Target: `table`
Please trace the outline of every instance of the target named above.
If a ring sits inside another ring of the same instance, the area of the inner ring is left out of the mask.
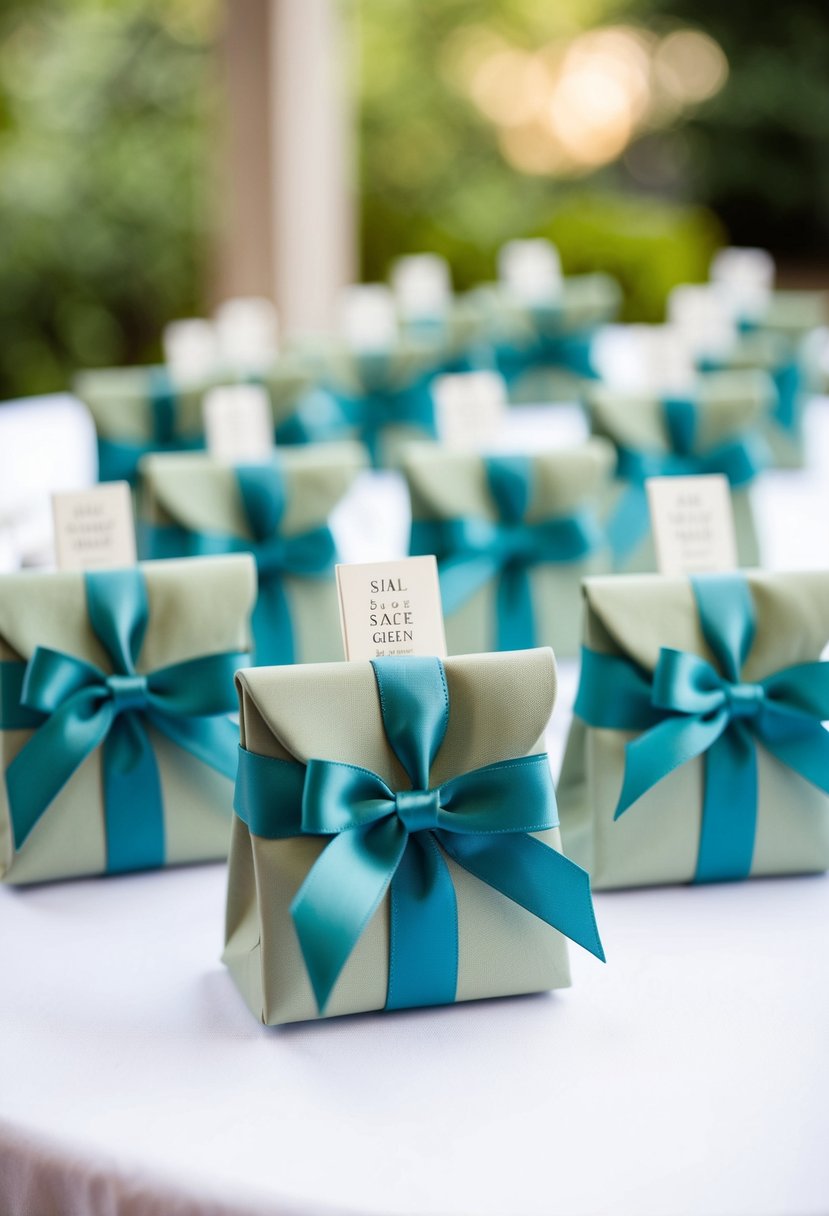
[[[266,1030],[253,1020],[220,964],[225,868],[207,867],[0,892],[0,1205],[5,1216],[305,1216],[312,1213],[538,1213],[571,1216],[814,1216],[829,1210],[829,1048],[829,976],[825,965],[829,880],[823,877],[599,894],[595,902],[609,961],[606,967],[573,947],[574,987],[552,994]],[[807,418],[813,467],[805,474],[770,473],[756,499],[770,566],[829,565],[829,402],[819,402]],[[558,761],[577,679],[574,663],[566,663],[549,745]]]

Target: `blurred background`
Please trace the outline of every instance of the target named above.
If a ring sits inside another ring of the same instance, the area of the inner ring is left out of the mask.
[[[157,360],[161,328],[177,316],[202,315],[227,295],[267,294],[277,300],[283,332],[303,333],[330,326],[339,287],[353,279],[381,280],[398,254],[434,250],[449,259],[458,289],[493,278],[497,247],[514,236],[548,236],[559,247],[565,273],[608,270],[624,287],[624,320],[658,321],[672,285],[706,279],[712,253],[722,244],[767,246],[776,256],[781,286],[821,286],[829,269],[829,28],[826,0],[760,4],[743,0],[203,0],[0,0],[0,399],[61,389],[77,368]]]

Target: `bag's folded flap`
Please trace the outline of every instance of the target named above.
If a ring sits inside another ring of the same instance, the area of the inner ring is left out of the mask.
[[[145,367],[98,369],[78,373],[73,380],[73,387],[76,394],[88,407],[93,416],[98,433],[103,437],[129,441],[145,441],[152,430],[151,384],[153,375],[165,369]],[[185,388],[179,386],[173,389],[175,401],[174,434],[199,435],[203,430],[201,404],[205,392],[215,382],[211,381]]]
[[[409,485],[414,518],[459,518],[473,516],[497,520],[497,511],[489,489],[484,458],[474,453],[457,452],[429,443],[408,444],[403,458],[403,469]],[[532,493],[527,518],[532,521],[570,513],[596,497],[611,475],[615,462],[612,446],[602,439],[592,439],[573,449],[547,452],[532,457]]]
[[[774,386],[762,371],[717,371],[701,378],[692,395],[697,407],[697,432],[695,448],[701,452],[742,434],[756,426],[774,400]],[[599,384],[588,391],[588,403],[595,431],[620,446],[667,451],[669,446],[663,403],[658,396],[616,390]]]
[[[208,654],[251,649],[249,618],[256,595],[256,573],[252,558],[246,554],[203,558],[144,562],[139,567],[145,578],[149,602],[149,621],[136,670],[143,672]],[[69,653],[110,671],[113,664],[90,627],[82,572],[26,572],[4,576],[0,581],[0,657],[29,659],[38,645]]]
[[[192,530],[230,534],[243,539],[252,539],[234,469],[206,453],[172,453],[147,456],[141,463],[142,490],[148,497],[152,513],[168,517],[164,521]],[[284,476],[286,488],[286,506],[280,529],[286,534],[299,533],[323,524],[366,463],[363,445],[350,441],[274,450],[272,459]]]
[[[392,789],[408,789],[410,783],[385,737],[374,673],[368,661],[272,668],[251,668],[237,673],[243,746],[259,754],[306,762],[313,757],[369,768],[383,778]],[[548,647],[533,650],[458,656],[444,660],[449,700],[448,728],[430,775],[434,785],[482,766],[544,750],[543,735],[552,712],[557,684],[554,656]]]
[[[697,653],[717,664],[703,637],[690,579],[646,574],[588,578],[583,582],[586,602],[585,644],[592,649],[625,657],[648,671],[653,671],[662,646]],[[829,638],[829,572],[789,572],[744,571],[756,609],[756,635],[743,672],[746,681],[756,680],[794,664],[818,660]]]

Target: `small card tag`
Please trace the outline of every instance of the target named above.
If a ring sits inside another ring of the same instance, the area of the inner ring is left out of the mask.
[[[121,568],[134,565],[137,559],[131,493],[127,482],[110,482],[83,491],[56,493],[52,498],[57,567],[61,570],[83,570],[101,568]]]
[[[219,386],[206,393],[202,405],[204,426],[207,448],[210,454],[224,463],[259,462],[268,458],[274,445],[273,421],[269,400],[265,389],[257,384]]]
[[[388,656],[447,656],[436,559],[432,556],[418,556],[394,561],[336,565],[336,573],[345,656],[348,661],[365,660]]]
[[[432,389],[435,402],[437,430],[440,440],[448,446],[456,449],[477,451],[494,441],[500,432],[506,415],[507,397],[505,381],[498,373],[482,371],[442,376],[437,379]]]
[[[681,477],[649,478],[646,484],[659,573],[673,575],[732,571],[737,567],[736,539],[729,483],[724,476],[718,474]]]

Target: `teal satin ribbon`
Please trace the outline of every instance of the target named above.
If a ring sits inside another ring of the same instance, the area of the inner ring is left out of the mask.
[[[555,796],[546,753],[502,761],[431,787],[428,774],[443,741],[450,713],[444,666],[438,658],[375,659],[373,666],[386,736],[413,788],[394,792],[377,774],[361,767],[313,758],[306,767],[241,750],[234,808],[254,834],[273,839],[305,835],[329,839],[293,900],[291,912],[319,1010],[323,1011],[342,969],[387,892],[390,897],[389,976],[386,1009],[454,1002],[457,983],[458,928],[455,892],[445,856],[604,960],[595,921],[587,872],[530,834],[558,826]]]
[[[801,432],[804,379],[802,369],[797,359],[787,360],[768,370],[776,392],[770,416],[776,424],[793,438],[797,438]],[[697,366],[701,372],[715,372],[723,370],[729,366],[728,360],[706,356],[699,360]],[[756,323],[741,326],[744,332],[754,331],[759,327]]]
[[[85,582],[89,623],[112,663],[111,674],[78,657],[38,646],[28,664],[20,691],[22,708],[42,716],[40,725],[5,771],[15,848],[19,849],[72,775],[102,744],[107,871],[114,872],[161,866],[165,860],[163,800],[157,764],[147,729],[148,723],[180,747],[229,778],[235,775],[238,729],[227,715],[235,707],[234,672],[249,661],[246,654],[230,652],[206,655],[142,674],[135,671],[150,616],[146,587],[138,568],[86,573]]]
[[[256,662],[260,665],[281,665],[295,662],[294,628],[285,587],[285,578],[325,579],[330,577],[336,557],[336,545],[327,524],[298,534],[284,535],[279,530],[286,505],[286,489],[281,471],[273,464],[237,466],[235,470],[240,497],[253,539],[249,540],[228,534],[189,530],[181,526],[142,525],[140,531],[142,553],[153,558],[213,555],[234,552],[250,552],[257,565],[259,592],[252,620]]]
[[[136,481],[138,465],[143,456],[156,452],[169,452],[199,450],[204,447],[203,435],[181,435],[176,433],[177,398],[175,389],[165,368],[159,367],[148,370],[148,389],[151,420],[151,438],[148,442],[117,440],[98,436],[99,481],[126,480],[132,484]]]
[[[357,395],[334,391],[335,398],[349,425],[357,430],[368,451],[373,467],[379,467],[382,462],[382,445],[383,433],[387,428],[399,426],[415,429],[430,438],[436,437],[435,411],[431,392],[432,372],[420,373],[401,383],[395,374],[393,359],[384,352],[355,355],[357,376],[363,390]]]
[[[532,335],[525,341],[503,341],[494,343],[493,354],[495,366],[510,386],[532,370],[543,369],[567,371],[583,379],[597,379],[598,373],[593,362],[593,346],[596,332],[594,328],[565,332],[561,328],[561,310],[553,307],[531,309]]]
[[[621,445],[617,449],[616,477],[627,484],[607,524],[607,533],[611,548],[617,560],[623,561],[631,555],[648,534],[650,524],[645,482],[647,478],[720,473],[727,478],[732,488],[747,486],[768,463],[767,452],[762,439],[754,433],[741,434],[705,451],[697,450],[696,439],[698,408],[693,400],[681,398],[664,398],[662,406],[669,448],[668,452],[635,450]]]
[[[486,584],[497,578],[493,648],[500,650],[532,648],[537,642],[530,570],[536,564],[577,562],[599,548],[604,537],[591,513],[584,511],[529,523],[525,518],[532,496],[533,461],[525,456],[484,457],[488,487],[499,518],[496,522],[481,518],[412,522],[410,545],[411,554],[434,554],[438,560],[443,609],[448,615],[456,611]]]
[[[624,779],[615,815],[616,819],[673,770],[702,755],[705,768],[701,832],[695,882],[743,879],[750,875],[756,830],[757,798],[756,743],[824,792],[829,794],[829,734],[820,723],[829,718],[829,663],[813,662],[785,668],[755,683],[744,683],[740,674],[755,637],[755,611],[748,584],[740,574],[700,576],[691,579],[703,635],[720,669],[693,653],[662,648],[652,677],[628,660],[585,649],[575,713],[594,728],[643,732],[626,746]]]

